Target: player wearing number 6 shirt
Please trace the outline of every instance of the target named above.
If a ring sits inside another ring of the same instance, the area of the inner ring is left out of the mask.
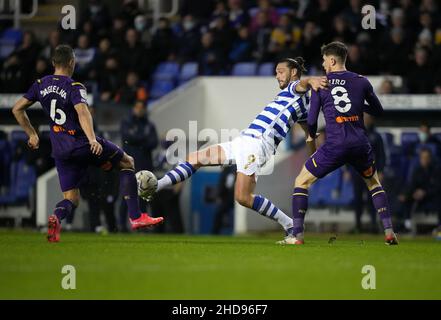
[[[317,121],[320,109],[323,111],[326,123],[326,141],[306,162],[302,170],[295,181],[295,187],[292,200],[293,214],[293,234],[287,237],[279,243],[286,244],[303,244],[304,218],[308,205],[308,189],[318,179],[346,164],[352,165],[363,178],[371,194],[373,203],[382,221],[386,236],[386,244],[399,244],[393,231],[388,200],[380,182],[376,171],[372,148],[368,140],[363,121],[363,112],[375,115],[382,114],[383,109],[369,81],[364,77],[346,70],[345,65],[347,54],[347,47],[342,43],[336,41],[322,47],[323,65],[327,75],[329,88],[312,92],[310,110],[308,116],[308,127],[310,136],[315,138],[317,129]],[[369,105],[364,105],[366,100]]]
[[[88,109],[86,88],[81,84],[71,79],[75,65],[75,57],[72,48],[66,45],[60,45],[55,50],[52,59],[55,70],[54,74],[37,80],[23,97],[17,101],[13,108],[13,113],[18,122],[29,137],[28,144],[31,149],[39,149],[39,138],[28,117],[26,111],[33,103],[39,101],[50,122],[50,136],[52,147],[52,154],[55,162],[64,199],[57,204],[53,214],[49,216],[48,227],[48,242],[59,242],[61,227],[60,222],[79,205],[79,188],[86,174],[87,166],[92,165],[101,166],[105,171],[114,168],[120,170],[120,191],[127,204],[131,225],[134,230],[151,226],[163,221],[163,218],[151,218],[145,213],[141,213],[139,207],[133,158],[123,152],[121,148],[109,141],[95,136],[91,115]]]

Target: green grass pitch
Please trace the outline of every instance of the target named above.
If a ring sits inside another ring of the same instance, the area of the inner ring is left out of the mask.
[[[273,244],[279,238],[277,234],[232,237],[190,236],[139,234],[101,236],[92,234],[62,233],[62,242],[55,244],[46,243],[44,234],[28,231],[10,231],[2,230],[0,234],[0,299],[7,299],[441,299],[441,242],[431,238],[401,239],[400,245],[389,247],[384,245],[382,236],[350,235],[341,235],[331,244],[327,243],[330,235],[307,235],[305,246],[283,247]],[[64,265],[74,265],[76,272],[76,290],[64,290],[61,286],[62,279],[65,275],[60,272]],[[374,265],[376,273],[376,290],[364,290],[361,285],[364,275],[361,270],[364,265]]]

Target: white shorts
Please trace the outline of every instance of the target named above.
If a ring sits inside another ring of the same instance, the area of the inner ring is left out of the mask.
[[[249,176],[256,174],[256,179],[259,174],[260,168],[268,161],[272,154],[268,152],[262,139],[247,136],[241,135],[229,142],[219,144],[224,151],[227,163],[235,163],[237,167],[237,171]]]

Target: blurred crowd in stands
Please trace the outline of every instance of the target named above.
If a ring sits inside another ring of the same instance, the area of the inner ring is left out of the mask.
[[[182,0],[178,15],[171,18],[161,18],[155,29],[147,14],[137,7],[138,1],[124,0],[119,11],[113,14],[101,0],[90,0],[81,11],[78,30],[54,29],[43,39],[32,31],[13,30],[6,22],[0,20],[0,93],[24,93],[34,80],[52,72],[50,58],[55,46],[68,42],[75,50],[77,62],[74,78],[87,86],[97,102],[114,103],[131,106],[133,112],[120,124],[124,149],[136,158],[137,169],[153,170],[159,177],[170,168],[165,160],[166,142],[160,139],[145,110],[147,104],[197,75],[252,75],[273,76],[276,59],[292,56],[304,56],[309,74],[322,73],[320,50],[322,44],[335,40],[344,41],[349,47],[347,69],[365,75],[399,75],[404,79],[402,88],[394,88],[392,81],[386,79],[378,90],[380,94],[405,93],[424,94],[441,93],[441,2],[433,0],[386,0],[368,1],[376,6],[376,30],[364,30],[361,25],[363,0],[334,1],[325,0]],[[441,224],[440,175],[441,136],[431,134],[428,124],[421,125],[419,132],[403,132],[397,141],[390,132],[379,134],[366,118],[369,136],[376,152],[377,166],[388,190],[395,215],[402,223],[402,230],[412,230],[411,216],[417,211],[436,212]],[[42,132],[39,154],[27,153],[23,133],[12,133],[9,138],[0,131],[0,206],[13,205],[27,199],[29,193],[22,193],[35,183],[35,178],[53,166],[50,156],[50,144],[47,133]],[[360,182],[349,170],[341,169],[317,183],[311,193],[311,206],[353,207],[356,215],[355,231],[377,231],[376,215]],[[101,228],[99,213],[103,211],[108,231],[125,230],[125,208],[121,205],[119,219],[115,215],[117,182],[114,176],[90,169],[89,181],[81,191],[89,206],[91,231]],[[152,210],[165,216],[169,222],[159,231],[184,232],[179,204],[180,186],[163,190],[152,204]],[[212,231],[217,234],[233,208],[232,185],[235,171],[226,167],[221,176],[218,199],[219,205]],[[371,227],[363,230],[360,218],[366,204],[371,215]]]
[[[77,59],[75,79],[90,84],[101,101],[110,101],[133,104],[137,99],[147,101],[155,81],[154,72],[160,64],[166,62],[176,63],[183,68],[186,63],[194,63],[186,67],[195,69],[188,78],[197,75],[229,75],[237,63],[252,62],[259,65],[289,56],[304,56],[310,74],[321,73],[320,46],[335,39],[342,41],[349,45],[348,69],[364,75],[375,75],[386,74],[399,75],[405,78],[403,91],[411,93],[441,93],[441,25],[440,2],[433,0],[386,0],[368,1],[376,5],[376,29],[364,30],[361,25],[363,0],[334,1],[323,0],[181,0],[179,14],[169,19],[161,18],[156,28],[152,28],[152,21],[137,6],[138,2],[129,0],[123,2],[119,11],[112,15],[106,5],[99,0],[90,0],[81,11],[79,27],[75,30],[54,29],[43,41],[39,41],[33,31],[25,31],[17,36],[16,47],[6,56],[0,56],[0,92],[24,92],[32,81],[51,71],[50,57],[53,50],[59,43],[68,43],[74,47]],[[0,25],[0,34],[6,37],[12,33],[4,23]],[[176,77],[173,84],[160,92],[164,93],[180,83]],[[269,68],[263,75],[272,75],[273,69]]]

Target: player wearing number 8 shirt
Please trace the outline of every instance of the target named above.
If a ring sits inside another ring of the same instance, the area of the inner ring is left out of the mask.
[[[323,111],[326,124],[326,141],[306,162],[295,182],[295,187],[292,200],[293,218],[293,233],[280,242],[284,244],[303,244],[304,219],[308,204],[308,189],[318,179],[346,164],[352,165],[364,179],[371,194],[373,203],[382,221],[386,237],[386,244],[399,244],[392,228],[389,204],[376,172],[372,148],[368,140],[363,121],[363,112],[375,115],[382,114],[383,109],[379,100],[373,91],[372,85],[366,78],[357,74],[346,70],[345,65],[347,54],[347,47],[342,42],[333,42],[322,47],[323,65],[327,75],[329,88],[312,91],[310,110],[308,116],[308,127],[310,136],[315,138],[317,129],[317,122],[320,109]],[[366,100],[369,105],[364,105]]]
[[[61,221],[77,207],[79,202],[79,188],[85,177],[88,165],[101,166],[105,171],[114,168],[120,170],[120,192],[127,204],[132,229],[139,229],[151,226],[162,222],[163,218],[151,218],[145,213],[140,212],[138,201],[137,186],[135,175],[133,158],[123,152],[121,148],[109,141],[95,136],[91,115],[88,109],[86,88],[81,84],[71,79],[75,65],[75,58],[73,49],[66,45],[60,45],[55,50],[52,59],[55,70],[54,74],[38,79],[23,97],[17,101],[13,108],[14,115],[29,137],[28,144],[31,149],[38,149],[39,143],[39,138],[28,117],[26,111],[33,103],[39,101],[50,122],[50,136],[52,147],[52,154],[55,162],[64,199],[57,204],[53,214],[49,216],[48,227],[48,242],[59,242],[61,227]]]

